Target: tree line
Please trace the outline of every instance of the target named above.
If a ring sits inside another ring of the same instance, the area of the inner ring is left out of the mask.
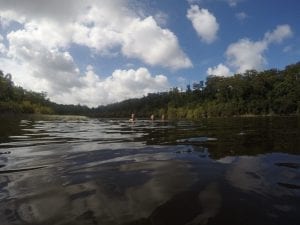
[[[300,114],[300,62],[289,66],[282,70],[271,69],[260,72],[255,70],[251,70],[230,77],[208,76],[203,87],[192,90],[188,89],[184,92],[179,91],[177,87],[167,92],[151,94],[139,99],[130,99],[122,102],[99,107],[95,110],[95,114],[100,117],[125,117],[133,113],[141,117],[148,117],[153,114],[159,117],[163,114],[170,119],[199,119],[205,117],[226,117],[248,115],[293,115]]]
[[[41,114],[51,114],[70,115],[68,114],[77,115],[86,115],[91,114],[92,109],[88,108],[87,106],[77,105],[67,105],[59,104],[52,102],[47,98],[47,94],[43,92],[41,93],[26,90],[23,88],[15,85],[12,81],[12,74],[5,74],[0,69],[0,113],[8,113]]]
[[[49,107],[50,101],[46,97],[46,93],[39,93],[31,91],[28,91],[20,87],[14,85],[11,74],[4,74],[0,69],[0,113],[35,113],[50,114],[54,113],[53,108]]]
[[[109,117],[113,118],[117,117],[128,118],[133,112],[138,117],[148,118],[153,114],[156,118],[164,115],[169,119],[199,119],[205,117],[226,117],[248,115],[300,115],[300,62],[288,66],[282,70],[271,69],[260,72],[255,70],[251,70],[230,77],[212,76],[208,76],[204,85],[192,90],[189,88],[184,92],[175,87],[168,92],[154,93],[150,93],[142,98],[130,99],[121,102],[95,108],[90,108],[83,105],[65,105],[52,102],[48,99],[46,93],[40,93],[29,91],[14,85],[10,74],[5,74],[0,70],[0,112],[56,114],[71,115],[83,115],[97,117]]]

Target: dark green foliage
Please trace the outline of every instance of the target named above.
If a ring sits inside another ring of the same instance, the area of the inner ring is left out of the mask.
[[[0,113],[33,113],[52,114],[53,112],[52,108],[49,106],[50,102],[46,97],[46,93],[38,93],[24,90],[22,87],[18,87],[14,85],[11,79],[11,74],[4,75],[3,71],[0,71]]]
[[[300,63],[287,66],[283,71],[273,69],[260,72],[253,70],[247,71],[243,74],[237,74],[231,77],[224,77],[210,76],[207,78],[205,87],[197,90],[189,90],[185,92],[181,92],[176,88],[164,93],[150,94],[146,97],[139,99],[133,99],[105,106],[99,107],[93,111],[97,116],[104,117],[128,117],[132,112],[141,117],[148,117],[152,114],[155,114],[156,118],[163,114],[170,119],[199,119],[203,117],[226,117],[246,115],[288,115],[300,113]]]
[[[158,93],[154,94],[148,94],[148,96],[140,99],[131,99],[123,101],[119,103],[116,103],[105,106],[100,106],[92,111],[96,116],[107,117],[127,117],[131,115],[131,113],[135,113],[139,117],[150,117],[151,113],[157,116],[160,114],[165,114],[168,108],[168,104],[170,104],[171,97],[169,93]]]
[[[49,105],[55,113],[55,114],[62,115],[87,115],[85,116],[91,115],[93,109],[90,109],[89,107],[81,105],[65,105],[61,104],[51,103]]]
[[[105,106],[100,106],[92,109],[82,105],[64,105],[51,102],[46,98],[46,94],[27,91],[20,87],[15,86],[11,80],[11,74],[4,75],[0,70],[0,113],[5,112],[25,113],[64,114],[83,115],[101,117],[116,117],[129,118],[132,113],[135,113],[137,118],[149,118],[153,113],[156,118],[161,118],[162,115],[169,119],[199,119],[205,117],[228,117],[244,115],[291,115],[300,114],[300,61],[299,63],[288,66],[282,71],[272,69],[261,72],[253,70],[247,71],[243,74],[237,74],[231,77],[225,77],[209,76],[206,81],[206,85],[195,89],[184,92],[180,92],[176,87],[168,92],[156,93],[152,93],[138,99],[131,99]]]

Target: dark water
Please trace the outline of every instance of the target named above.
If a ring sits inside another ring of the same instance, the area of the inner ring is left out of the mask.
[[[252,118],[210,119],[197,122],[159,122],[139,121],[133,124],[124,120],[80,119],[75,120],[65,119],[40,120],[36,119],[0,118],[0,224],[51,224],[55,225],[98,224],[104,225],[113,224],[153,224],[157,225],[236,224],[262,225],[277,224],[300,225],[300,118],[293,117],[285,118]]]

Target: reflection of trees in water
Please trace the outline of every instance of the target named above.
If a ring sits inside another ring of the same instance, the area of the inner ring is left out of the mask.
[[[215,159],[222,158],[229,155],[233,156],[238,155],[254,155],[275,152],[282,152],[298,154],[300,146],[300,130],[299,123],[300,119],[297,117],[250,117],[248,118],[215,118],[203,119],[199,121],[170,121],[166,123],[156,123],[155,126],[148,127],[143,124],[134,128],[134,132],[142,134],[143,135],[135,140],[143,141],[149,145],[157,144],[155,145],[167,144],[171,145],[184,144],[189,144],[208,148],[211,157]],[[187,141],[182,144],[177,141],[184,139],[192,139],[190,138],[209,139],[205,141]],[[217,140],[210,140],[212,138]]]
[[[211,141],[200,143],[194,143],[197,145],[201,145],[208,148],[211,158],[218,159],[228,156],[255,155],[276,152],[282,152],[295,154],[299,154],[300,141],[299,117],[251,117],[249,118],[228,118],[224,119],[216,118],[207,119],[202,121],[203,128],[197,130],[198,136],[215,137],[218,141]]]
[[[101,129],[95,125],[89,142],[73,144],[68,143],[55,145],[31,146],[27,148],[14,148],[11,155],[17,156],[19,150],[22,157],[13,159],[27,165],[44,162],[52,166],[35,170],[1,175],[0,180],[0,218],[1,224],[93,224],[155,224],[208,224],[214,221],[232,221],[224,215],[237,207],[236,221],[242,222],[243,210],[262,217],[269,222],[265,215],[272,210],[282,217],[295,218],[299,200],[298,179],[299,160],[297,156],[288,156],[284,154],[252,157],[222,157],[230,155],[242,155],[259,154],[282,149],[288,152],[297,150],[299,139],[297,126],[267,119],[237,119],[237,123],[230,121],[210,120],[202,122],[181,122],[172,126],[168,124],[159,124],[147,127],[138,123],[129,126],[123,123],[123,131],[118,123],[115,127],[106,127]],[[105,134],[105,141],[114,142],[118,138],[124,142],[110,144],[98,138],[101,132]],[[141,148],[143,142],[161,145],[158,147]],[[132,145],[139,143],[138,148],[128,149],[129,144],[123,141],[130,139]],[[75,135],[83,137],[89,136],[90,132],[86,131]],[[265,208],[260,214],[258,205],[262,202]],[[222,158],[217,162],[208,157],[208,152],[214,158]],[[253,121],[266,121],[261,126],[252,122]],[[104,142],[107,148],[118,145],[114,150],[104,149]],[[260,219],[254,217],[251,222],[256,223]],[[159,144],[175,144],[166,147]],[[70,131],[66,136],[73,135]],[[95,132],[99,128],[99,133]]]

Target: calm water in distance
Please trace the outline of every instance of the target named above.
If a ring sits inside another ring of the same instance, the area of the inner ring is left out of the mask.
[[[239,118],[207,119],[195,122],[187,121],[166,122],[139,120],[135,123],[120,119],[75,119],[57,118],[47,119],[9,118],[1,117],[0,122],[0,225],[38,224],[51,225],[75,225],[88,224],[111,225],[151,224],[156,225],[238,224],[251,225],[300,225],[300,118],[292,117]]]

